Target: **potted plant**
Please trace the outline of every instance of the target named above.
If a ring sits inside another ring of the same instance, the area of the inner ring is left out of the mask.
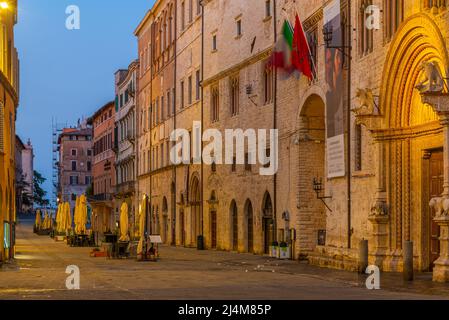
[[[280,243],[279,248],[279,258],[282,259],[290,259],[290,249],[287,243],[288,242],[282,242]]]
[[[274,257],[275,258],[279,257],[279,243],[277,241],[273,241],[271,244],[270,249],[270,257]]]

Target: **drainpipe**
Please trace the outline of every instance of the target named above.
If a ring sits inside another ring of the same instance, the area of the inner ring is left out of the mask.
[[[173,109],[174,114],[173,115],[173,122],[174,130],[178,129],[176,123],[177,116],[176,118],[177,112],[177,55],[177,0],[175,0],[174,3],[174,40],[173,38],[174,44],[174,80],[173,93],[172,91],[173,98],[172,96],[174,106]],[[174,201],[175,218],[174,216],[175,222],[174,222],[175,230],[174,229],[175,234],[171,236],[174,237],[175,241],[174,245],[176,246],[176,220],[177,212],[176,208],[177,204],[177,168],[173,163],[174,181]],[[183,230],[181,230],[181,235],[182,237]],[[171,143],[169,143],[169,147],[171,147]]]
[[[204,78],[204,19],[204,1],[200,1],[201,9],[201,50],[201,78],[200,82],[201,86],[201,103],[200,101],[201,109],[201,197],[200,201],[201,219],[201,233],[203,241],[203,250],[204,248],[204,163],[202,157],[202,153],[204,145],[202,138],[204,131],[204,114],[203,103],[204,97],[203,93],[202,82]]]
[[[273,205],[274,227],[274,239],[277,241],[278,232],[277,227],[277,173],[275,173],[273,180]],[[273,105],[273,129],[277,129],[277,87],[278,83],[277,78],[277,68],[274,68],[275,72],[274,71],[275,80],[274,89],[275,89]],[[274,25],[273,24],[274,36],[274,46],[277,41],[277,13],[276,0],[273,0],[273,8],[274,6],[273,13],[274,17],[273,21]],[[270,147],[273,149],[273,146]]]
[[[347,239],[347,246],[349,250],[351,247],[352,225],[351,227],[351,178],[351,70],[352,48],[352,42],[351,9],[351,0],[347,0],[348,12],[347,25],[348,31],[348,73],[347,96],[347,176],[347,213],[348,211],[347,220],[348,230]]]

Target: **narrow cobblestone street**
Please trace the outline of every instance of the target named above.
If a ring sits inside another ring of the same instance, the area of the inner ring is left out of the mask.
[[[259,256],[216,251],[198,251],[193,249],[166,247],[160,248],[161,258],[158,262],[137,262],[133,260],[115,260],[89,257],[89,248],[72,248],[62,243],[57,243],[45,236],[38,236],[32,233],[32,224],[23,221],[18,227],[16,263],[3,265],[0,271],[0,299],[244,299],[436,299],[449,297],[449,287],[430,282],[427,275],[419,275],[418,280],[407,286],[402,285],[399,275],[383,274],[381,280],[381,290],[372,291],[364,288],[365,277],[346,272],[317,268],[293,261],[281,261]],[[81,290],[70,291],[65,288],[66,270],[67,265],[78,265],[81,273]]]

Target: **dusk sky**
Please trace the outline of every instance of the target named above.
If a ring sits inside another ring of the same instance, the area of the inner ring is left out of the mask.
[[[19,52],[21,66],[20,101],[17,122],[17,132],[24,142],[31,137],[35,153],[35,169],[42,173],[47,179],[45,187],[51,197],[52,153],[52,118],[68,126],[75,125],[78,119],[92,115],[95,110],[114,99],[114,74],[117,69],[127,68],[131,61],[137,58],[137,44],[134,31],[140,21],[151,7],[155,0],[136,0],[128,1],[106,0],[19,0],[18,23],[16,27],[16,46]],[[81,30],[66,30],[66,8],[70,5],[76,5],[80,8],[81,18]]]

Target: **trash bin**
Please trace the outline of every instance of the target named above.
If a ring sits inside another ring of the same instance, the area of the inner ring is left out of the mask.
[[[204,250],[204,237],[201,235],[200,234],[197,238],[197,249],[200,250]]]

